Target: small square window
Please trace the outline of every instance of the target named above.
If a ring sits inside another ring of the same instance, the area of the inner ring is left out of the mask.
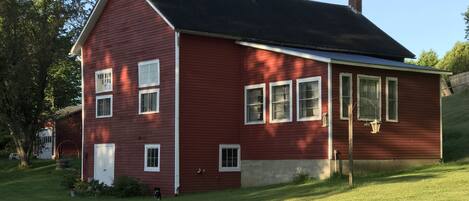
[[[106,69],[98,71],[95,72],[95,89],[96,93],[108,92],[112,91],[112,70],[113,69],[110,68]]]
[[[106,95],[104,96],[97,96],[96,99],[96,118],[99,118],[112,117],[112,95]]]
[[[145,161],[144,171],[149,172],[159,172],[160,170],[160,145],[158,144],[146,144],[145,147]]]
[[[158,86],[159,84],[159,77],[160,64],[158,59],[154,60],[153,60],[141,62],[138,63],[138,71],[139,83],[139,87],[143,87]]]
[[[240,145],[236,144],[231,144],[233,145],[227,144],[221,144],[219,147],[219,171],[222,172],[229,172],[240,171]]]
[[[140,90],[139,93],[139,114],[143,114],[158,113],[159,111],[159,89],[150,89],[146,90]]]

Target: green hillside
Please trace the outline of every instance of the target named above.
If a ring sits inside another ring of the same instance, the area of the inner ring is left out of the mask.
[[[444,156],[445,161],[451,161],[469,158],[469,90],[464,93],[458,94],[443,98],[443,116]]]

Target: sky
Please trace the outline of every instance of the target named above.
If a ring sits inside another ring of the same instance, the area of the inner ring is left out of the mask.
[[[467,9],[469,5],[469,1],[465,0],[362,0],[363,4],[363,14],[384,31],[415,54],[417,56],[424,50],[432,49],[436,51],[440,58],[453,47],[455,42],[460,41],[465,41],[465,23],[462,15]],[[347,5],[349,0],[316,0],[323,2]]]

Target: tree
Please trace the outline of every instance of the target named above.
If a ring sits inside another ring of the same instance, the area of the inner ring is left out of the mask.
[[[456,74],[469,71],[469,42],[457,42],[453,48],[449,51],[437,65],[438,68],[446,70],[451,71]]]
[[[464,19],[466,26],[465,30],[466,34],[465,38],[468,39],[469,39],[469,6],[464,14],[463,12]]]
[[[58,107],[71,103],[70,97],[59,97],[62,89],[58,85],[64,82],[60,75],[73,74],[73,66],[78,69],[76,59],[68,57],[68,52],[72,45],[72,41],[76,39],[78,32],[75,28],[85,23],[80,19],[83,3],[90,1],[70,0],[0,0],[0,123],[5,126],[15,145],[16,150],[20,157],[20,167],[29,167],[33,149],[33,145],[36,140],[36,134],[52,113],[53,106]],[[65,87],[71,88],[72,94],[76,92],[76,87]]]
[[[424,66],[435,67],[438,63],[439,61],[437,53],[433,50],[431,49],[428,51],[422,51],[422,52],[419,57],[419,58],[416,63],[416,65]]]

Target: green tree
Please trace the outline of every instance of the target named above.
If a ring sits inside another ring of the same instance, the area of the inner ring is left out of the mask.
[[[78,94],[76,88],[76,81],[68,82],[67,80],[76,78],[76,71],[72,68],[79,68],[75,58],[68,58],[68,52],[72,45],[72,41],[77,37],[78,32],[75,28],[84,24],[84,20],[80,21],[83,3],[89,1],[71,0],[0,0],[0,124],[3,124],[13,140],[16,150],[20,157],[20,167],[29,167],[34,143],[37,139],[36,134],[46,120],[52,114],[54,107],[61,107],[72,103]],[[68,86],[59,86],[64,83]]]
[[[430,49],[429,51],[422,51],[422,52],[419,57],[419,58],[416,63],[416,65],[424,66],[435,67],[438,63],[439,62],[438,55],[434,50]]]
[[[451,71],[456,74],[469,71],[469,42],[457,42],[452,49],[448,52],[446,54],[437,65],[438,68],[446,70]]]
[[[464,14],[463,12],[464,19],[466,26],[465,30],[466,34],[465,38],[468,39],[469,39],[469,6]]]

